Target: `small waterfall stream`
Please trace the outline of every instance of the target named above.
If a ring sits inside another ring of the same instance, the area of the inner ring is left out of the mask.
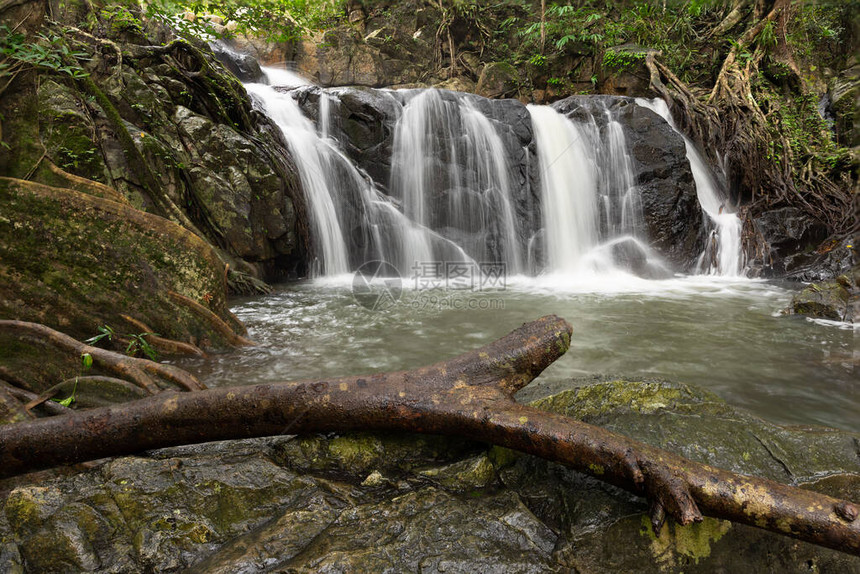
[[[699,260],[699,268],[700,272],[732,277],[741,276],[743,272],[741,235],[742,224],[736,213],[730,212],[725,203],[725,195],[719,188],[705,160],[691,140],[678,130],[674,123],[668,106],[662,99],[656,98],[652,100],[637,98],[636,103],[653,111],[662,117],[683,137],[700,204],[714,226],[707,245]]]
[[[393,195],[402,201],[404,215],[413,221],[431,229],[458,245],[472,260],[505,262],[509,274],[522,272],[523,251],[511,201],[512,191],[509,165],[504,146],[491,121],[476,108],[468,95],[429,89],[418,92],[408,99],[396,124],[393,147],[391,187]]]
[[[551,107],[530,105],[529,109],[535,132],[542,183],[542,212],[544,216],[544,237],[547,266],[553,272],[572,273],[578,270],[582,259],[598,242],[597,217],[597,175],[593,158],[589,157],[588,140],[583,130]]]
[[[405,216],[388,197],[381,193],[370,178],[359,170],[343,153],[335,140],[328,136],[330,125],[328,95],[322,94],[320,102],[320,131],[304,116],[299,105],[289,93],[285,93],[268,84],[251,84],[245,86],[280,129],[293,155],[307,199],[314,251],[311,272],[313,276],[329,276],[345,274],[367,261],[384,260],[393,263],[403,275],[418,261],[432,261],[435,256],[444,261],[463,261],[469,259],[460,247]],[[295,84],[295,75],[288,72],[264,68],[269,84],[287,80],[290,86]]]

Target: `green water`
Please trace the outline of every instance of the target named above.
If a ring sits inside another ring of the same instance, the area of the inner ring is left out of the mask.
[[[502,336],[520,324],[549,313],[566,318],[575,328],[569,352],[552,366],[532,385],[558,387],[572,377],[596,374],[660,377],[699,385],[767,419],[782,423],[818,424],[860,431],[860,385],[855,369],[860,356],[855,331],[843,325],[817,323],[800,317],[781,317],[778,312],[790,301],[791,291],[767,283],[696,277],[662,281],[646,281],[610,278],[574,285],[559,281],[510,280],[504,289],[486,292],[405,290],[396,306],[374,312],[356,304],[348,279],[283,285],[273,295],[239,300],[233,309],[259,345],[201,359],[184,359],[180,364],[202,378],[210,386],[237,385],[360,374],[417,367],[451,357]]]

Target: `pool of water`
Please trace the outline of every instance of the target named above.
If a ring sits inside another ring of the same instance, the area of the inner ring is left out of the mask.
[[[557,388],[572,378],[595,374],[659,377],[698,385],[765,418],[780,423],[821,424],[860,432],[860,383],[855,371],[860,356],[855,333],[849,326],[779,315],[792,296],[789,290],[767,282],[699,276],[648,282],[621,275],[582,280],[562,277],[509,278],[504,286],[483,290],[425,290],[406,285],[396,304],[371,310],[357,303],[352,291],[352,276],[282,285],[272,295],[236,300],[233,310],[246,325],[257,346],[178,362],[211,386],[237,385],[360,374],[413,368],[448,358],[482,345],[541,315],[556,314],[570,321],[574,330],[570,351],[543,373],[536,383]]]

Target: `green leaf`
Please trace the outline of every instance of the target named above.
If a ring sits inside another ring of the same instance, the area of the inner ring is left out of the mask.
[[[74,396],[72,395],[64,399],[56,402],[66,407],[70,407],[71,405],[75,400]]]
[[[93,359],[90,353],[84,353],[81,355],[82,363],[84,371],[88,370],[92,367]]]

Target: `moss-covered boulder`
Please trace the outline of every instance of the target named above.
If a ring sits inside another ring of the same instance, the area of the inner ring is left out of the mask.
[[[851,302],[851,290],[856,288],[847,276],[843,275],[833,281],[810,284],[797,294],[793,296],[790,306],[787,310],[787,313],[831,320],[852,322],[854,318]]]
[[[10,178],[0,178],[0,297],[0,317],[41,323],[81,339],[97,334],[99,325],[110,325],[118,332],[140,332],[139,326],[126,320],[126,314],[166,338],[207,346],[222,346],[231,343],[230,332],[242,332],[243,328],[227,309],[224,265],[209,244],[184,228],[160,217],[137,210],[124,201],[102,198],[86,193]],[[11,361],[17,355],[12,342],[5,341],[0,359]]]
[[[2,144],[0,148],[0,175],[58,186],[56,169],[113,187],[137,208],[170,219],[211,243],[232,269],[269,281],[304,272],[306,233],[301,223],[304,209],[299,179],[277,128],[254,110],[240,82],[219,63],[206,44],[178,40],[167,27],[144,19],[137,4],[120,5],[95,2],[62,6],[47,20],[37,20],[26,31],[25,42],[39,42],[39,34],[64,38],[42,49],[75,51],[81,55],[74,76],[45,68],[26,68],[5,86],[0,108]],[[48,5],[32,5],[29,11],[38,16]],[[64,33],[62,25],[82,27],[77,33]],[[152,48],[167,45],[170,49]]]
[[[155,451],[139,456],[118,458],[89,470],[51,479],[24,477],[0,482],[0,565],[12,571],[39,572],[94,570],[109,572],[179,571],[204,572],[435,571],[458,572],[711,572],[715,571],[860,572],[860,559],[753,528],[713,519],[684,528],[669,523],[658,538],[651,529],[645,501],[595,479],[533,457],[458,439],[389,433],[349,433],[222,442]],[[658,381],[604,380],[536,400],[536,406],[599,424],[698,460],[856,500],[860,499],[860,463],[854,450],[860,435],[823,428],[787,428],[767,423],[695,387]]]

